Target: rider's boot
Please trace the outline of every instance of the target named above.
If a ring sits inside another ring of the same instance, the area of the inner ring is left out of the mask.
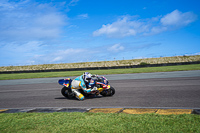
[[[75,89],[71,90],[75,93],[77,99],[80,100],[84,100],[86,98],[82,95],[84,94],[82,94],[76,90]]]

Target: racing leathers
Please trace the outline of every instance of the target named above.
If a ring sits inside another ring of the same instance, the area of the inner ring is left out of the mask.
[[[72,81],[71,86],[72,92],[74,92],[77,99],[82,100],[86,99],[84,98],[83,93],[82,95],[78,89],[82,89],[85,93],[91,93],[92,89],[96,89],[94,88],[89,88],[89,85],[85,81],[84,83],[83,75],[82,75],[78,77],[77,77]]]

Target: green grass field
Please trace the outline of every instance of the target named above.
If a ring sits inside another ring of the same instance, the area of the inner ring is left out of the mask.
[[[108,114],[100,113],[81,113],[75,112],[73,113],[14,113],[8,114],[4,113],[0,114],[0,132],[3,133],[13,132],[18,133],[24,132],[31,133],[47,133],[51,132],[55,133],[68,132],[76,133],[101,132],[118,133],[137,132],[135,133],[142,132],[152,132],[173,133],[177,132],[186,133],[200,133],[200,115],[168,115],[146,114],[140,115],[122,114],[124,113],[117,114],[112,113]]]
[[[142,73],[159,72],[177,71],[200,70],[200,64],[194,64],[190,65],[185,65],[171,66],[153,67],[138,68],[122,69],[117,69],[99,70],[85,70],[93,74],[103,75],[112,74],[119,74],[136,73]],[[75,76],[82,75],[84,71],[64,71],[62,72],[49,72],[31,73],[24,73],[6,74],[0,74],[0,80],[18,79],[22,79],[37,78],[57,77],[62,77]]]

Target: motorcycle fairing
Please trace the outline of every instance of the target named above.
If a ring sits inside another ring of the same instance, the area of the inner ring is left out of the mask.
[[[59,84],[65,86],[65,87],[69,87],[71,83],[72,80],[69,78],[65,78],[67,79],[60,79],[58,82]]]

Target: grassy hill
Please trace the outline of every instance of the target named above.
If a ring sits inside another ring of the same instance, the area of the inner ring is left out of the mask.
[[[138,59],[126,60],[107,61],[95,62],[90,62],[72,63],[53,64],[34,65],[20,66],[12,66],[0,67],[0,70],[1,72],[6,71],[14,71],[33,70],[40,70],[59,69],[76,68],[80,68],[99,67],[103,67],[122,66],[128,66],[135,65],[150,64],[154,64],[171,63],[190,62],[200,61],[200,55],[196,55],[194,56],[179,56],[169,57],[151,58]]]

